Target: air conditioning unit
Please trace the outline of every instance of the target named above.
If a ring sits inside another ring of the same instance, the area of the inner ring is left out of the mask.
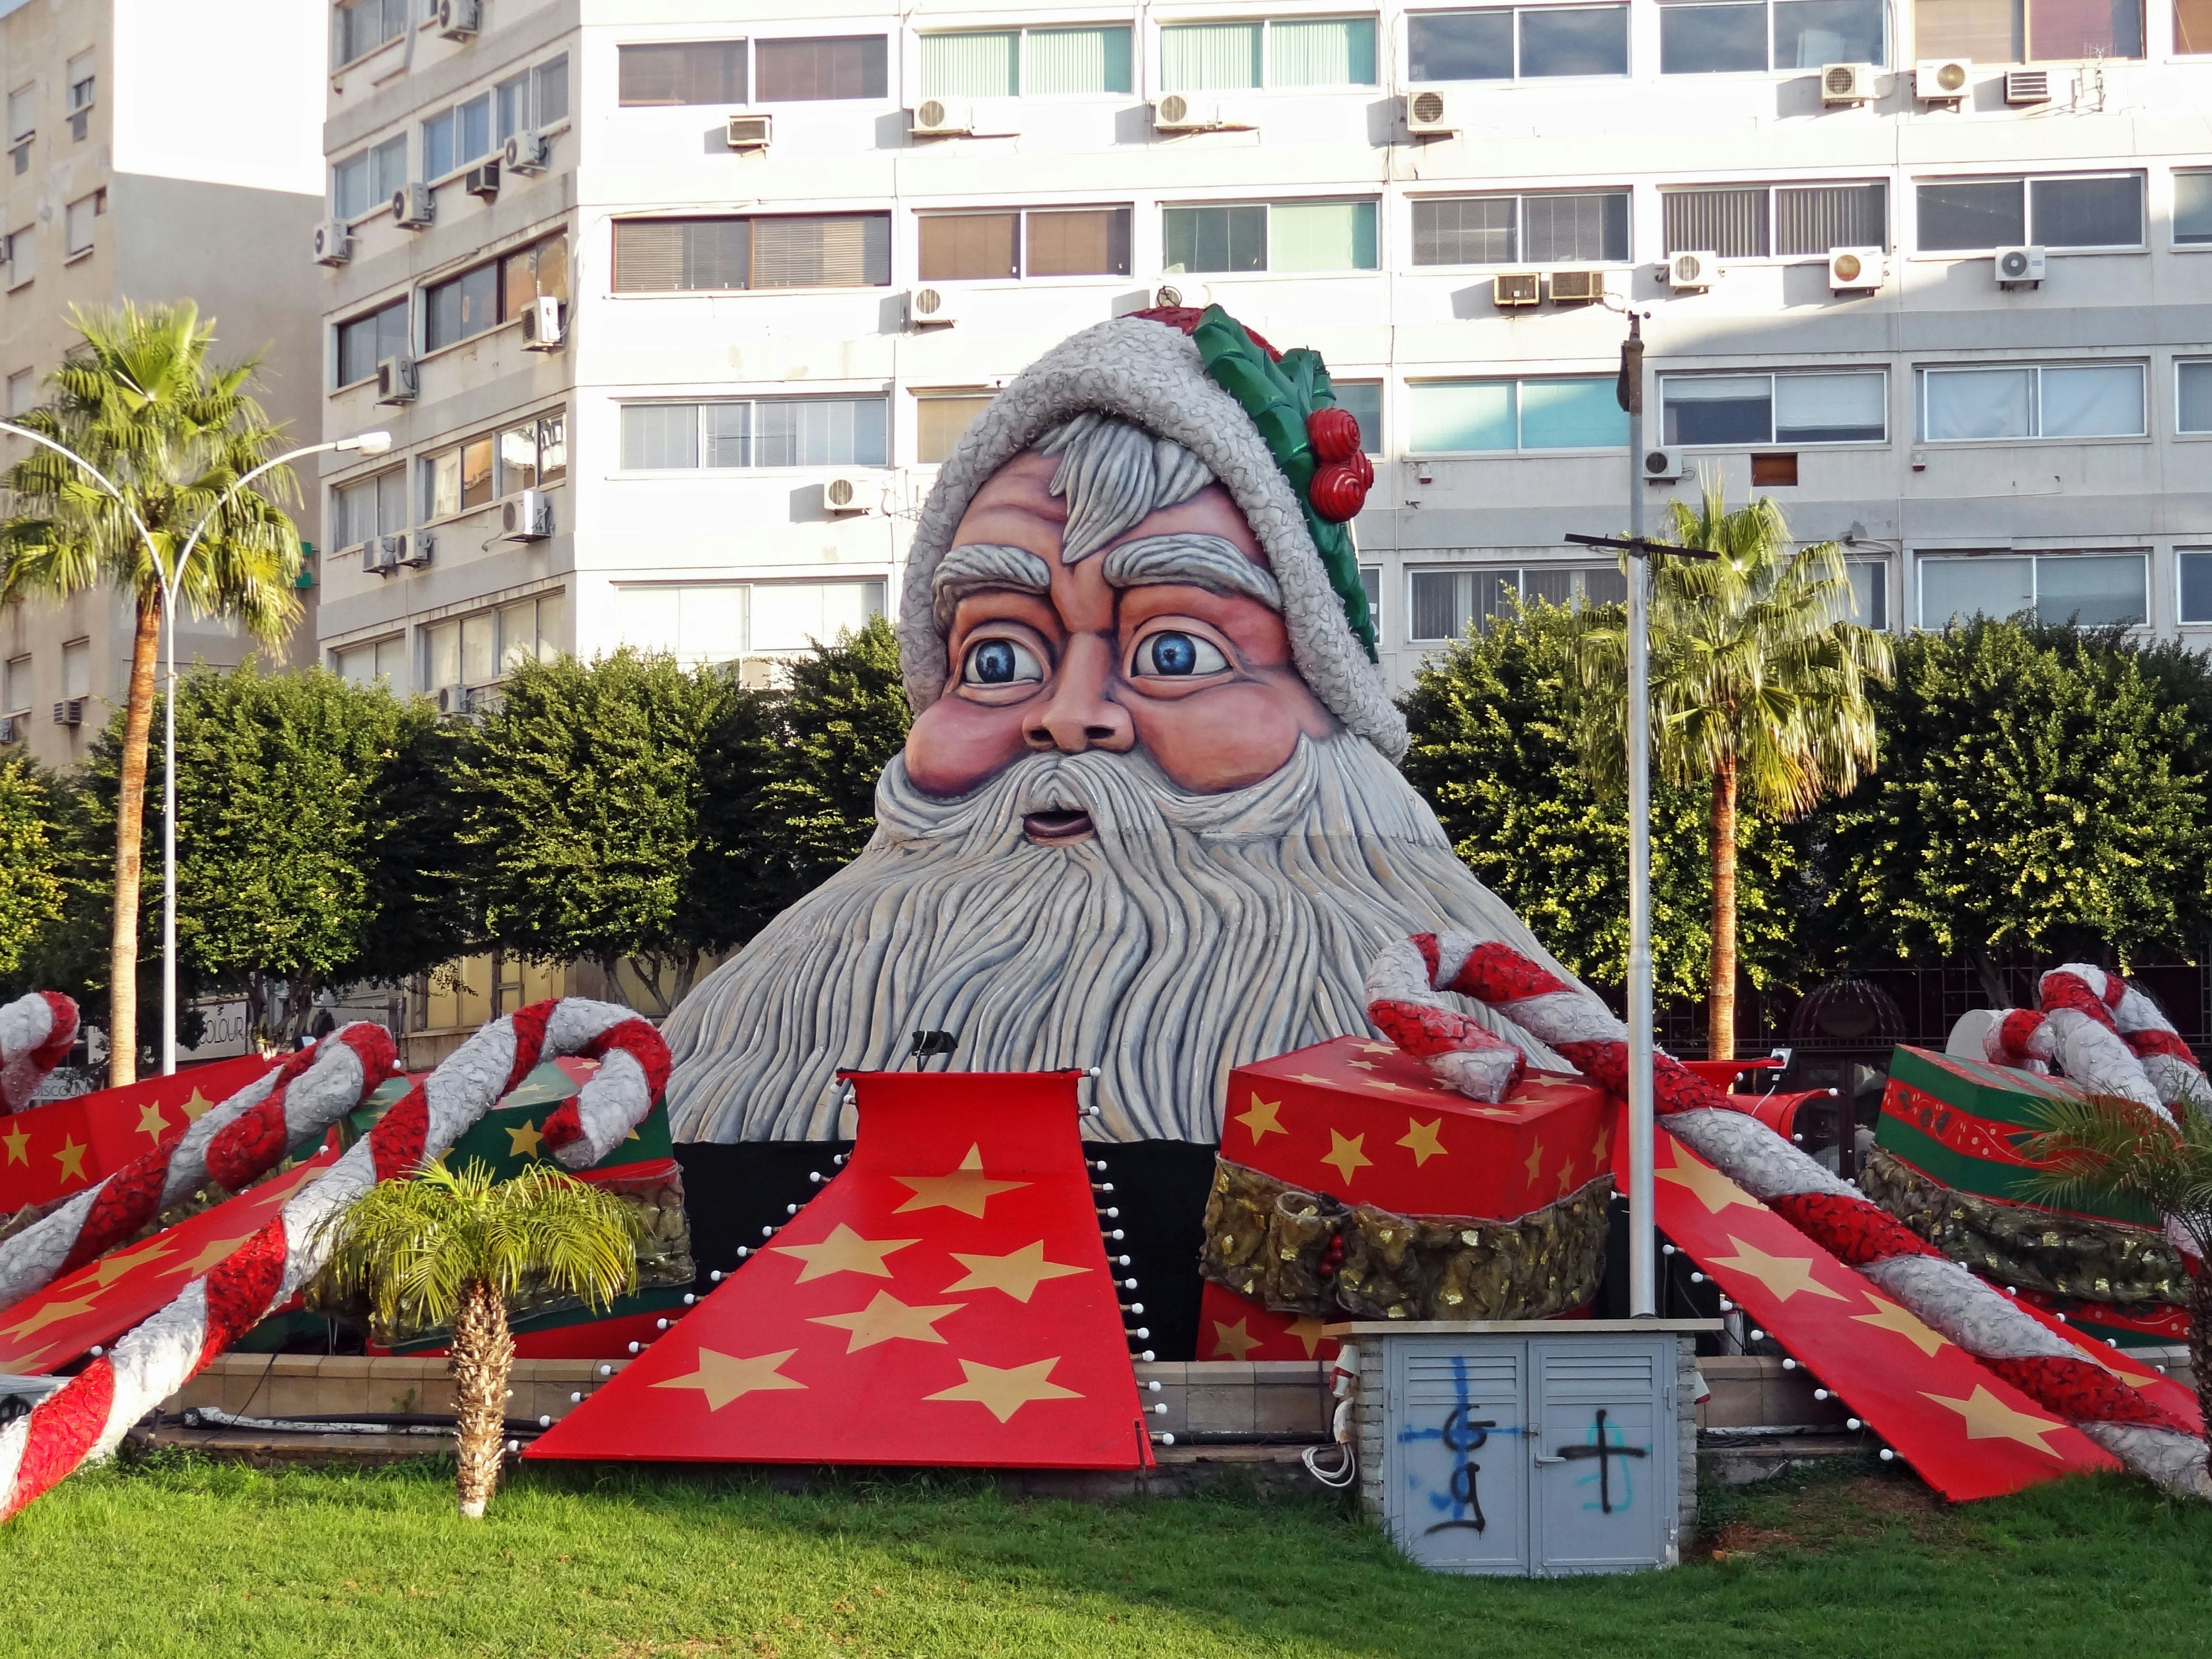
[[[1218,130],[1225,125],[1216,100],[1194,97],[1181,93],[1170,93],[1152,101],[1154,130],[1165,133],[1190,132]]]
[[[466,706],[466,693],[459,687],[441,687],[435,692],[434,700],[437,711],[441,715],[452,715],[463,712]]]
[[[1537,306],[1540,301],[1540,279],[1538,273],[1532,271],[1499,272],[1493,276],[1493,305],[1500,309]]]
[[[1684,474],[1685,469],[1683,459],[1679,450],[1663,447],[1649,449],[1642,458],[1642,475],[1649,482],[1670,482],[1679,480]]]
[[[541,351],[559,350],[565,342],[565,304],[555,296],[541,295],[533,299],[523,310],[521,317],[522,343],[525,349]]]
[[[959,321],[959,309],[956,295],[942,289],[932,286],[912,289],[908,298],[908,322],[914,329],[951,326]]]
[[[1923,59],[1916,64],[1914,74],[1915,95],[1923,102],[1960,104],[1969,94],[1972,69],[1971,59]]]
[[[975,129],[972,108],[966,101],[929,97],[918,103],[910,112],[910,131],[916,137],[972,136]]]
[[[429,185],[415,180],[395,190],[392,201],[392,212],[394,222],[403,228],[419,229],[429,227],[435,221],[434,193]]]
[[[413,568],[427,568],[432,563],[435,547],[435,537],[428,533],[418,532],[412,534],[392,538],[401,544],[397,560],[398,564]]]
[[[1153,296],[1154,307],[1160,308],[1204,308],[1212,302],[1210,285],[1176,277],[1162,283],[1156,290]]]
[[[516,133],[507,139],[502,155],[502,165],[505,170],[522,176],[544,173],[550,165],[550,139],[533,131]]]
[[[1875,65],[1862,63],[1824,64],[1820,76],[1823,106],[1835,106],[1863,105],[1875,98]]]
[[[823,507],[832,516],[866,514],[880,500],[880,486],[866,474],[834,475],[823,482],[822,488]]]
[[[1606,273],[1600,270],[1575,270],[1553,271],[1549,277],[1550,297],[1555,305],[1601,302],[1606,295]]]
[[[770,147],[772,137],[772,117],[766,114],[728,116],[726,134],[726,142],[728,148],[738,150],[764,150]]]
[[[483,199],[495,198],[501,188],[501,162],[497,160],[489,160],[469,169],[463,179],[465,192]]]
[[[1424,89],[1406,94],[1404,108],[1405,125],[1409,136],[1420,138],[1455,136],[1462,131],[1457,112],[1449,94],[1439,90]]]
[[[2043,246],[2020,246],[1996,249],[1993,263],[1995,277],[1999,286],[2008,288],[2039,284],[2045,277],[2046,253]]]
[[[1881,289],[1886,279],[1886,251],[1879,247],[1841,247],[1831,249],[1828,260],[1828,285],[1833,292],[1870,291]]]
[[[55,725],[73,728],[80,726],[83,720],[88,698],[79,697],[55,702],[52,707],[52,720]]]
[[[419,380],[416,362],[411,356],[404,355],[380,360],[376,374],[377,402],[380,405],[408,404],[415,401],[419,394]]]
[[[371,538],[362,547],[362,567],[365,574],[386,576],[398,568],[407,540],[404,534]]]
[[[347,223],[341,220],[327,220],[318,224],[313,234],[313,256],[316,263],[327,266],[343,265],[351,257],[351,239]]]
[[[1666,266],[1666,279],[1669,287],[1679,291],[1700,291],[1711,289],[1719,271],[1718,255],[1711,251],[1683,251],[1669,255]]]
[[[2007,70],[2003,77],[2004,102],[2008,106],[2029,106],[2050,103],[2053,97],[2049,70]]]
[[[501,508],[501,540],[534,542],[550,538],[554,530],[552,503],[544,492],[527,488],[505,501]]]
[[[437,9],[438,31],[443,38],[463,41],[471,39],[481,31],[481,0],[439,0]]]

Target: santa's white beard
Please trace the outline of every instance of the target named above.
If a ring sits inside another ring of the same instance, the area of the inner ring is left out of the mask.
[[[1024,757],[969,795],[949,801],[922,794],[895,757],[877,788],[878,833],[859,859],[781,915],[679,1006],[665,1027],[675,1062],[666,1098],[678,1140],[829,1139],[853,1132],[836,1100],[836,1072],[896,1067],[917,1030],[957,1033],[953,1070],[1102,1069],[1086,1133],[1107,1139],[1218,1139],[1226,1075],[1232,1066],[1343,1035],[1368,1033],[1362,981],[1377,947],[1407,933],[1450,927],[1504,941],[1566,976],[1506,907],[1465,868],[1425,801],[1363,738],[1303,741],[1279,772],[1247,789],[1208,795],[1177,789],[1141,751]],[[1096,834],[1070,845],[1036,845],[1024,833],[1024,814],[1073,810],[1089,812]],[[1543,1065],[1566,1069],[1547,1049],[1466,1005]]]

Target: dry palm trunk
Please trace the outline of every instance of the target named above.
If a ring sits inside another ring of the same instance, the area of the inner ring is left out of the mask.
[[[109,987],[109,1085],[120,1086],[135,1082],[137,1054],[137,972],[143,814],[161,603],[158,593],[142,599],[137,606],[118,787]]]
[[[2202,1259],[2184,1258],[2189,1262],[2191,1299],[2190,1349],[2192,1375],[2204,1424],[2212,1429],[2212,1266]],[[2207,1468],[2212,1472],[2212,1435],[2208,1435]]]
[[[466,1285],[453,1322],[448,1369],[455,1384],[457,1399],[456,1445],[459,1510],[465,1518],[482,1518],[497,1483],[501,1461],[507,1381],[514,1351],[503,1300],[487,1280],[477,1279]]]
[[[1737,820],[1737,774],[1734,759],[1723,760],[1713,777],[1711,789],[1711,914],[1708,1038],[1708,1057],[1716,1060],[1733,1060],[1737,965],[1736,930]]]

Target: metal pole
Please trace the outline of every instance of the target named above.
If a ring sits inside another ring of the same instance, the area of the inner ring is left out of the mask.
[[[1630,1239],[1629,1285],[1632,1317],[1656,1315],[1655,1140],[1653,1083],[1653,982],[1650,928],[1649,615],[1651,558],[1642,550],[1628,559],[1626,731],[1630,945],[1627,985]],[[1621,389],[1628,416],[1630,464],[1629,537],[1640,544],[1645,532],[1643,345],[1638,314],[1630,313],[1630,332],[1622,350]]]

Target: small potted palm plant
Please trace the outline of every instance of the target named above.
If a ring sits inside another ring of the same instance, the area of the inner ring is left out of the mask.
[[[432,1163],[412,1179],[388,1181],[375,1187],[334,1220],[332,1245],[325,1273],[328,1291],[338,1297],[363,1297],[382,1323],[451,1328],[448,1368],[456,1387],[457,1499],[462,1516],[482,1519],[498,1479],[513,1346],[507,1316],[508,1304],[524,1289],[580,1296],[589,1307],[602,1307],[635,1287],[639,1220],[621,1199],[550,1166],[532,1166],[509,1182],[495,1181],[486,1166],[473,1160],[458,1173]]]

